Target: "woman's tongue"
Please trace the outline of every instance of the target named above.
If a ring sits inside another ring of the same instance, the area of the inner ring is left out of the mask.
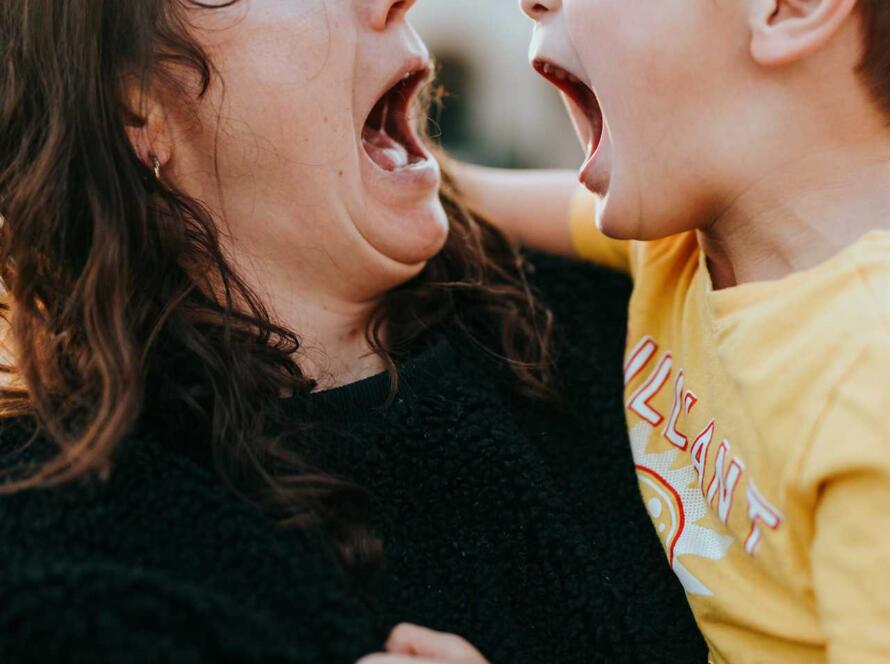
[[[378,130],[365,127],[362,136],[364,148],[373,161],[384,170],[393,171],[406,167],[410,161],[408,152],[403,145],[388,135],[384,129]]]

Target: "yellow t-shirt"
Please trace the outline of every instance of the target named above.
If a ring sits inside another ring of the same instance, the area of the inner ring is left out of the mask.
[[[596,200],[586,193],[574,202],[571,223],[576,246],[582,257],[628,271],[635,282],[630,305],[628,348],[625,365],[627,419],[641,493],[673,567],[684,587],[716,664],[890,663],[890,419],[890,358],[890,232],[872,232],[818,267],[779,280],[714,291],[694,232],[652,242],[616,242],[600,234],[595,228]]]

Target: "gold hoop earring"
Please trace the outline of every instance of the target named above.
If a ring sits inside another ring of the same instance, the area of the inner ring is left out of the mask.
[[[156,156],[152,155],[151,158],[152,159],[153,171],[156,180],[160,182],[161,178],[161,164],[159,160]]]

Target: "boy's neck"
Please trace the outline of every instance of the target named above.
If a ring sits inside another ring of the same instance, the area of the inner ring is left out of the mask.
[[[794,272],[815,267],[872,230],[890,229],[890,137],[866,143],[852,144],[812,152],[799,159],[783,164],[772,172],[765,172],[711,225],[698,231],[700,244],[706,255],[714,288],[720,289],[751,282],[780,279]]]

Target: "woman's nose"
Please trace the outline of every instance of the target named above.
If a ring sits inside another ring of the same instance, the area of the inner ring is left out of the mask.
[[[562,0],[520,0],[521,7],[524,13],[530,18],[535,21],[541,21],[547,14],[558,10]]]
[[[417,0],[375,0],[371,3],[372,7],[372,23],[374,28],[378,30],[383,30],[395,21],[401,19],[415,4]]]

